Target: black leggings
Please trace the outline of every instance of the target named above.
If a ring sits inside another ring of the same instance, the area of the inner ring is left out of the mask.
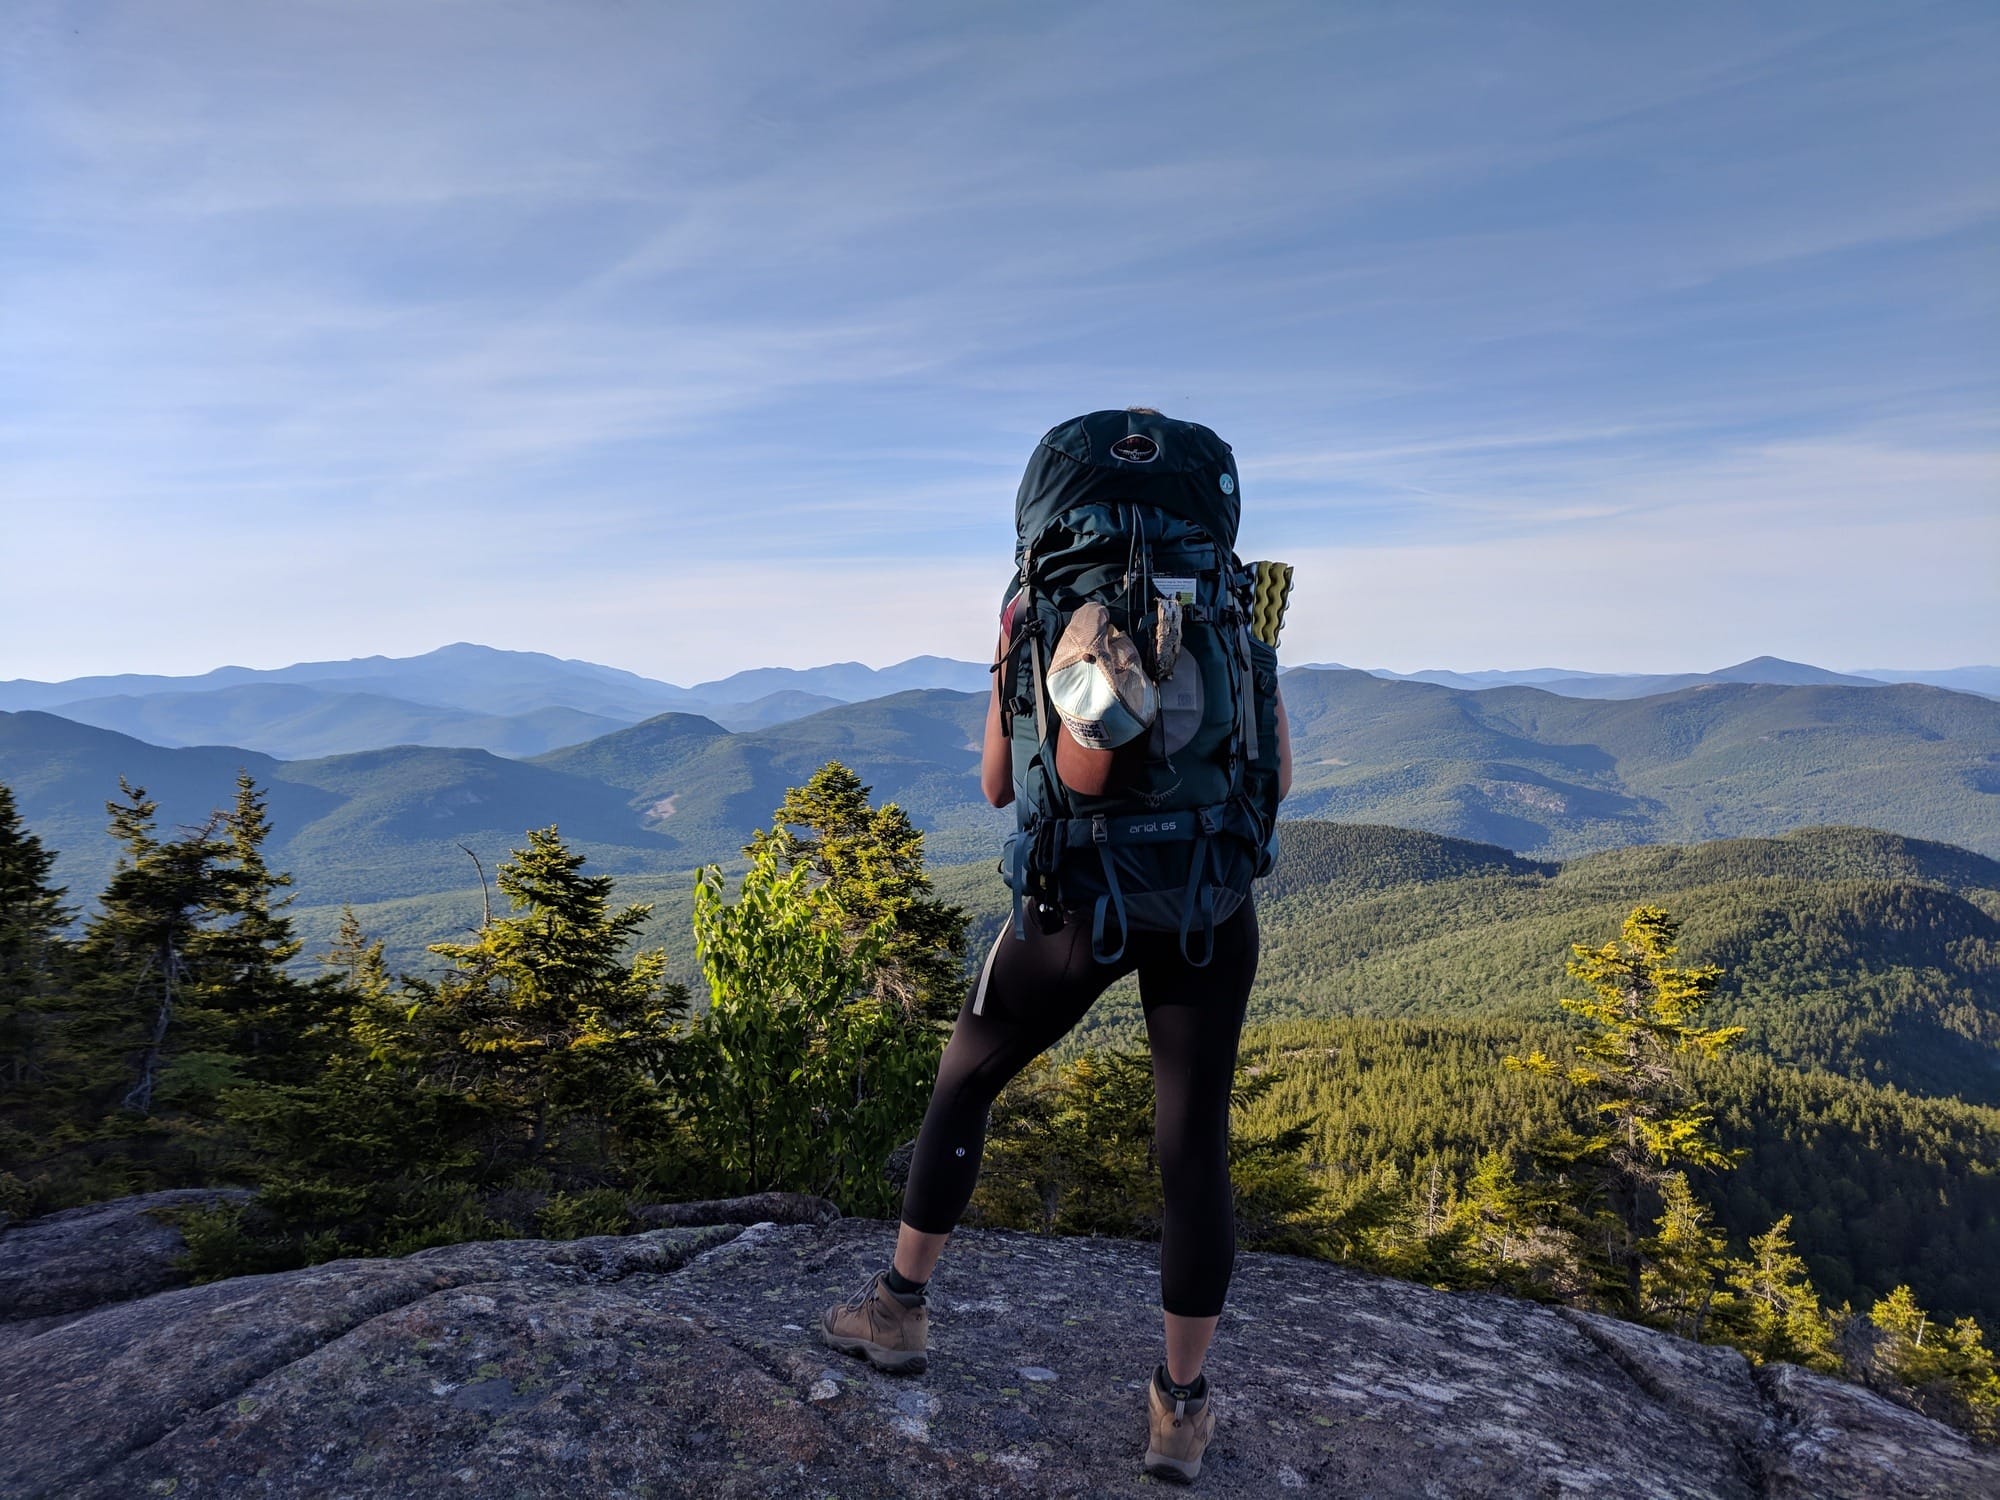
[[[1221,1312],[1235,1254],[1234,1204],[1227,1157],[1229,1110],[1239,1036],[1258,959],[1258,928],[1252,904],[1247,899],[1232,917],[1215,928],[1214,958],[1200,969],[1182,959],[1176,932],[1132,932],[1119,962],[1103,966],[1091,959],[1089,920],[1073,918],[1056,933],[1045,934],[1030,920],[1024,941],[1005,926],[988,956],[977,987],[960,1010],[912,1158],[900,1220],[921,1232],[943,1234],[954,1229],[971,1199],[980,1169],[990,1107],[1006,1082],[1073,1028],[1107,986],[1136,968],[1150,1044],[1156,1096],[1155,1142],[1165,1200],[1160,1265],[1162,1309],[1171,1314],[1204,1318]]]

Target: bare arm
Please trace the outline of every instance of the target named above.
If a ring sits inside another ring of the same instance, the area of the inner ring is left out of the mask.
[[[1011,749],[1003,731],[1000,690],[1002,673],[996,670],[993,674],[982,746],[981,783],[983,794],[995,808],[1010,806],[1014,798]],[[995,662],[999,661],[1006,639],[1004,633],[996,643]]]
[[[1292,751],[1287,712],[1281,690],[1274,695],[1276,707],[1276,725],[1279,749],[1278,786],[1280,802],[1288,795],[1292,784]]]

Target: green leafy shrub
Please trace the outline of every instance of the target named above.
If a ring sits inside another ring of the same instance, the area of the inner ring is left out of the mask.
[[[847,931],[847,914],[805,861],[784,870],[782,846],[769,840],[756,847],[734,902],[727,899],[722,871],[710,866],[696,878],[694,929],[712,1004],[694,1022],[676,1057],[683,1120],[697,1122],[733,1192],[803,1191],[833,1198],[848,1213],[882,1215],[894,1212],[898,1199],[883,1172],[889,1153],[921,1123],[942,1042],[934,1029],[873,989],[876,967],[894,923],[889,913],[878,915],[857,933]]]

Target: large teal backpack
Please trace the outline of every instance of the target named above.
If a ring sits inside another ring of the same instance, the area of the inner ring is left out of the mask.
[[[996,667],[1012,756],[1018,826],[1007,842],[1000,869],[1013,893],[1013,931],[1024,938],[1030,913],[1045,926],[1088,915],[1093,958],[1115,963],[1133,929],[1175,931],[1184,957],[1199,967],[1213,956],[1214,928],[1233,914],[1274,859],[1277,799],[1276,654],[1248,630],[1254,578],[1234,554],[1241,497],[1231,448],[1208,428],[1148,412],[1100,411],[1063,423],[1046,434],[1029,462],[1017,498],[1017,572],[1008,589],[1010,636]],[[1092,599],[1107,607],[1114,623],[1141,645],[1150,671],[1158,601],[1169,592],[1184,600],[1181,659],[1161,690],[1162,708],[1139,753],[1123,752],[1118,782],[1099,797],[1065,787],[1056,770],[1055,737],[1066,732],[1044,685],[1050,656],[1075,610]]]

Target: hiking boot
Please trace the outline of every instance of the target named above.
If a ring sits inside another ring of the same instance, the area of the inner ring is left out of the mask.
[[[1214,1431],[1215,1419],[1211,1401],[1212,1391],[1206,1387],[1200,1399],[1176,1399],[1162,1386],[1167,1377],[1162,1367],[1148,1383],[1149,1441],[1143,1464],[1147,1473],[1162,1479],[1191,1484],[1199,1475],[1204,1451]]]
[[[866,1358],[873,1366],[888,1373],[913,1374],[927,1370],[928,1306],[920,1293],[913,1304],[906,1303],[884,1283],[885,1270],[875,1272],[854,1301],[826,1308],[820,1320],[820,1338],[834,1349]]]

